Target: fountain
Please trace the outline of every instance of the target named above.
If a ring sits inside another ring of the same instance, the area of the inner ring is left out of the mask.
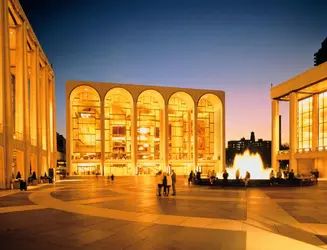
[[[271,169],[265,169],[264,166],[261,156],[257,153],[251,154],[250,150],[246,150],[243,154],[238,154],[235,156],[234,163],[232,168],[228,168],[226,169],[229,174],[229,178],[232,179],[236,179],[235,174],[238,168],[240,172],[240,178],[244,177],[247,170],[251,175],[251,179],[269,179],[269,176]],[[218,178],[222,178],[222,174],[221,177]]]

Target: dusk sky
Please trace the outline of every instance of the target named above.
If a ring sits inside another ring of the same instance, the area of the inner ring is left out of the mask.
[[[53,64],[56,77],[57,131],[65,136],[65,84],[67,80],[80,80],[127,83],[222,90],[226,92],[226,141],[250,136],[251,131],[256,132],[256,138],[271,139],[271,115],[270,84],[278,84],[313,66],[313,55],[320,47],[322,42],[327,35],[327,1],[222,1],[154,1],[95,0],[91,1],[78,0],[19,0],[49,60]],[[288,118],[287,105],[282,105],[283,125],[283,142],[288,141]]]

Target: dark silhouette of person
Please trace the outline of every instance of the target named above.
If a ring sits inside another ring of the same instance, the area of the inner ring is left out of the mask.
[[[293,169],[292,168],[288,175],[288,179],[293,180],[295,176],[294,173]]]
[[[36,173],[37,172],[33,171],[32,178],[32,180],[36,180],[37,178],[36,177]]]
[[[228,177],[229,175],[227,171],[225,170],[224,169],[223,178],[223,187],[227,185],[228,183]]]
[[[172,176],[171,174],[172,184],[172,188],[173,194],[171,195],[175,196],[176,194],[176,174],[174,170],[172,170]]]
[[[111,177],[111,181],[114,181],[114,174],[112,174]]]
[[[163,184],[162,182],[164,189],[164,196],[167,196],[167,175],[165,172],[163,178]]]
[[[20,171],[18,171],[16,177],[16,179],[21,179],[21,176]]]

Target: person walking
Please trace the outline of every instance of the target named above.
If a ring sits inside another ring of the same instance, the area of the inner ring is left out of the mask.
[[[162,184],[163,182],[162,173],[160,170],[156,175],[156,181],[158,193],[157,195],[160,197],[161,195]]]
[[[171,181],[172,179],[172,191],[173,191],[172,195],[175,196],[176,194],[176,174],[174,170],[172,170]]]
[[[167,181],[167,191],[166,196],[169,196],[170,190],[170,188],[172,184],[172,179],[170,174],[168,173],[166,177]]]
[[[164,196],[167,196],[167,173],[164,173],[163,176],[163,183],[162,181],[163,185],[164,191]]]
[[[114,174],[112,174],[111,176],[111,180],[113,183],[114,179]]]

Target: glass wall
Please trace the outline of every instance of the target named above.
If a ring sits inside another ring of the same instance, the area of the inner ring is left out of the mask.
[[[297,133],[298,137],[298,148],[301,152],[302,150],[306,151],[310,150],[312,147],[312,97],[311,97],[298,101],[298,129]]]
[[[149,90],[145,91],[139,96],[137,104],[137,160],[158,160],[162,158],[161,152],[162,148],[160,139],[162,138],[162,126],[161,124],[163,120],[163,107],[164,101],[161,95],[157,91]]]
[[[127,160],[131,159],[131,128],[132,106],[132,98],[129,92],[125,91],[127,90],[117,88],[109,91],[105,98],[104,111],[105,109],[105,160]]]
[[[169,98],[168,115],[168,140],[169,160],[191,160],[193,157],[193,114],[194,104],[192,98],[188,94],[184,93],[176,93]]]
[[[323,147],[327,147],[327,90],[326,92],[319,94],[319,134],[318,139],[319,137],[318,145],[319,149],[323,149]]]
[[[99,160],[101,157],[101,132],[100,109],[100,100],[99,96],[95,90],[89,87],[84,87],[82,86],[75,89],[71,95],[71,100],[72,106],[71,110],[72,122],[72,135],[73,143],[72,141],[73,159],[76,160]]]
[[[207,94],[202,96],[198,103],[198,117],[197,121],[198,129],[198,160],[217,160],[216,156],[219,154],[218,150],[221,145],[218,145],[220,140],[221,133],[221,117],[220,119],[221,111],[221,107],[220,100],[215,95]]]

